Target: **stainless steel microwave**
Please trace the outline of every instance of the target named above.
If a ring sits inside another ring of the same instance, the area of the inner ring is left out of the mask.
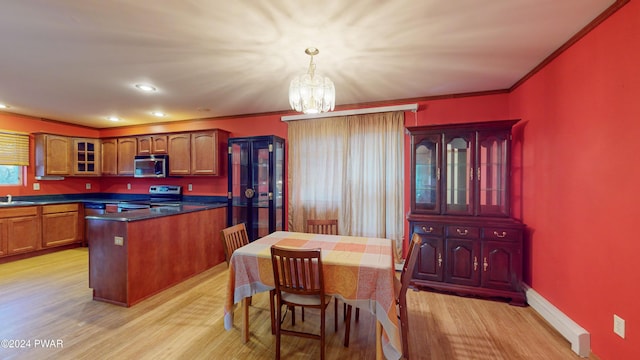
[[[163,178],[168,176],[168,155],[147,155],[143,156],[135,156],[134,161],[134,177],[144,177]]]

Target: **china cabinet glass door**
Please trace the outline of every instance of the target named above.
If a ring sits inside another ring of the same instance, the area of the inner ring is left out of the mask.
[[[509,177],[507,164],[509,163],[508,152],[508,139],[509,133],[497,133],[495,132],[487,133],[479,132],[478,137],[479,146],[478,157],[479,168],[478,166],[479,206],[478,215],[495,216],[509,216],[508,181]]]
[[[417,138],[413,148],[416,150],[413,155],[415,162],[414,171],[413,196],[415,207],[412,211],[416,211],[422,213],[440,213],[440,189],[439,185],[440,177],[439,157],[440,151],[441,135],[431,135]]]
[[[473,200],[473,179],[474,175],[473,156],[473,133],[469,134],[465,134],[453,135],[445,134],[445,187],[445,193],[444,214],[450,214],[468,215],[473,214],[472,198]]]

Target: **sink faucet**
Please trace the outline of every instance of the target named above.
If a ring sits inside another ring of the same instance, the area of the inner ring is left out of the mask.
[[[7,203],[11,203],[12,201],[12,196],[9,194],[7,194]]]

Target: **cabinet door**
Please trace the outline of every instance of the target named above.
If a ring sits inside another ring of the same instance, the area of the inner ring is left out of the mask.
[[[509,187],[510,165],[509,149],[510,143],[510,132],[506,131],[480,131],[478,134],[478,166],[476,170],[477,176],[478,192],[478,205],[477,214],[483,216],[509,216],[510,212]]]
[[[191,149],[191,135],[187,132],[182,134],[177,134],[169,135],[168,140],[169,168],[169,175],[191,175]]]
[[[100,175],[100,149],[99,140],[93,139],[89,139],[73,138],[73,174],[82,176],[93,175]]]
[[[421,243],[418,249],[419,253],[412,278],[417,279],[433,281],[443,281],[444,277],[444,244],[443,237],[431,236],[420,233]]]
[[[445,242],[446,253],[445,258],[446,264],[445,281],[449,283],[472,286],[480,286],[480,242],[476,239],[469,239],[447,238]]]
[[[113,138],[114,139],[103,139],[101,142],[101,175],[117,175],[117,139]]]
[[[71,139],[67,137],[48,134],[37,134],[35,137],[35,146],[36,176],[66,176],[72,174],[71,143]]]
[[[64,212],[44,214],[42,216],[43,244],[44,247],[49,247],[69,244],[78,241],[78,214],[77,210],[72,212]]]
[[[118,144],[117,149],[117,161],[118,175],[134,175],[134,158],[137,153],[137,140],[134,136],[130,138],[118,138],[117,141]]]
[[[151,150],[152,154],[168,154],[168,136],[166,135],[155,135],[151,137]]]
[[[8,255],[8,250],[7,231],[7,220],[1,219],[0,220],[0,257]]]
[[[214,130],[209,132],[199,132],[191,134],[191,175],[218,175],[219,170],[217,144],[217,134]]]
[[[150,136],[138,136],[137,139],[137,154],[140,155],[151,155],[152,153],[152,137]]]
[[[487,241],[483,244],[482,267],[482,286],[489,288],[514,291],[519,291],[522,268],[522,247],[517,243],[494,241]]]
[[[474,133],[445,133],[444,136],[445,151],[444,156],[445,169],[444,180],[444,209],[443,213],[447,214],[466,215],[473,215],[473,209],[474,171],[475,169],[473,152],[474,146]]]
[[[421,213],[440,213],[441,209],[440,194],[440,150],[442,139],[442,134],[420,134],[414,136],[412,145],[413,151],[412,155],[413,159],[412,178],[413,180],[411,189],[412,191],[412,212]]]
[[[33,251],[40,248],[39,243],[40,243],[41,233],[40,221],[38,216],[25,216],[6,219],[7,225],[8,255]]]

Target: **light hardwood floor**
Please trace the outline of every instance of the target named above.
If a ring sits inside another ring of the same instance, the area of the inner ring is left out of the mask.
[[[268,294],[257,294],[250,309],[251,339],[246,345],[241,342],[239,328],[239,312],[232,330],[225,331],[223,325],[223,302],[226,295],[227,268],[224,263],[129,308],[93,301],[91,290],[88,286],[88,253],[85,247],[0,265],[0,339],[17,340],[24,348],[6,348],[6,341],[0,349],[0,359],[273,359],[275,340],[270,331]],[[581,359],[569,349],[569,344],[529,307],[514,307],[506,303],[425,292],[409,292],[408,297],[411,358],[435,360],[466,359],[492,360],[497,359]],[[372,315],[362,312],[358,323],[353,322],[349,349],[342,346],[344,326],[342,322],[338,334],[333,331],[333,311],[327,311],[327,359],[375,359],[375,324]],[[317,359],[319,355],[319,341],[283,336],[282,359]],[[304,324],[298,319],[295,327],[318,327],[318,314],[308,310]],[[57,347],[45,347],[42,341],[52,341]]]

